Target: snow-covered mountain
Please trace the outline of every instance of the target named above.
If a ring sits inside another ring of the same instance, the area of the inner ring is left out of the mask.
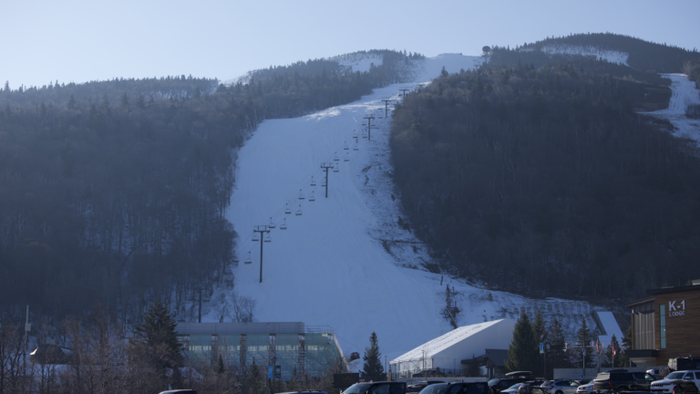
[[[240,236],[237,252],[240,263],[235,270],[235,293],[256,299],[257,305],[254,317],[256,321],[301,321],[309,325],[332,326],[344,352],[363,351],[372,332],[377,332],[381,353],[391,359],[450,330],[451,326],[440,316],[445,304],[445,292],[448,285],[462,312],[457,319],[460,326],[507,317],[516,320],[523,306],[531,316],[540,308],[548,319],[559,318],[568,332],[576,332],[583,316],[592,327],[591,307],[588,303],[557,299],[535,300],[470,284],[423,270],[423,262],[432,260],[426,248],[400,224],[399,196],[394,194],[388,144],[390,117],[385,117],[385,104],[382,99],[400,100],[399,89],[413,89],[439,75],[443,66],[450,73],[476,68],[483,60],[479,57],[446,54],[416,62],[414,81],[381,88],[357,101],[299,118],[264,121],[238,154],[235,188],[227,215]],[[275,224],[270,232],[271,242],[263,242],[262,284],[260,280],[260,242],[252,241],[254,225]],[[328,170],[328,198],[322,185],[325,178],[322,163],[338,166],[339,172]],[[369,114],[374,115],[369,136],[362,125]],[[214,299],[232,299],[232,290],[221,290],[222,294]],[[219,321],[213,309],[207,316],[207,321]],[[253,264],[243,264],[249,255]]]

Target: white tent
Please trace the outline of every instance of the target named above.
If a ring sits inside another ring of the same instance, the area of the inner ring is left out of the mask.
[[[478,357],[486,353],[486,349],[508,349],[512,340],[515,322],[509,319],[498,320],[460,327],[451,331],[416,348],[389,362],[393,376],[408,377],[421,371],[441,369],[440,371],[447,374],[458,375],[462,373],[461,361]]]

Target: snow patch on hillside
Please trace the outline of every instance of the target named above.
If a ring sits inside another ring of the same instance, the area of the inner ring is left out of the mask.
[[[458,73],[462,70],[472,70],[479,67],[484,61],[484,58],[480,56],[464,56],[461,54],[442,54],[431,58],[426,58],[421,62],[417,62],[416,67],[414,80],[417,82],[429,82],[433,79],[439,76],[443,67],[449,74]]]
[[[564,45],[550,44],[542,48],[543,52],[549,55],[555,54],[564,55],[594,56],[598,60],[604,60],[612,63],[629,66],[627,62],[629,55],[628,53],[610,50],[606,50],[591,46],[582,46]]]
[[[700,104],[700,92],[695,86],[695,82],[691,81],[685,74],[662,74],[662,76],[671,79],[672,96],[669,103],[669,107],[663,110],[648,112],[646,114],[668,120],[673,124],[674,128],[673,135],[681,138],[685,138],[693,140],[700,146],[700,119],[691,119],[686,116],[686,110],[689,105],[694,104]]]

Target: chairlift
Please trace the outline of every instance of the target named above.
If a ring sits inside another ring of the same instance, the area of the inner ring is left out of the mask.
[[[363,136],[363,138],[367,138],[367,134],[366,130],[363,130],[362,138]]]
[[[316,181],[315,183],[314,179],[312,175],[310,185],[311,187],[315,187],[316,185]]]
[[[355,151],[359,150],[358,144],[357,143],[353,146],[353,150]]]
[[[299,209],[295,211],[295,215],[297,216],[301,216],[302,214],[301,205],[299,205]]]
[[[339,172],[339,166],[337,165],[333,167],[333,172]]]
[[[367,124],[365,123],[363,123],[362,126],[367,126]]]
[[[268,228],[275,228],[276,226],[274,222],[272,217],[270,217],[270,221],[268,225]]]
[[[259,235],[259,233],[258,232],[254,232],[252,239],[253,242],[256,242],[260,240]]]
[[[345,150],[349,150],[349,147],[346,140],[344,146],[343,150],[344,149]]]
[[[302,194],[302,189],[300,189],[299,195],[298,199],[302,200],[306,198],[305,197],[303,193]]]
[[[285,219],[284,217],[283,222],[280,226],[281,231],[282,230],[286,230],[287,229],[286,218]]]
[[[323,180],[321,186],[322,187],[326,187],[326,182],[327,181]]]
[[[244,264],[252,264],[251,252],[249,251],[247,256],[244,260]]]
[[[265,235],[263,237],[264,242],[271,242],[271,236],[269,232],[267,233],[265,233]]]
[[[308,201],[312,202],[315,201],[314,192],[312,191],[310,196],[308,200]]]
[[[346,153],[346,155],[344,159],[345,162],[348,162],[350,160],[349,157],[349,153],[350,152]]]
[[[235,254],[232,261],[233,263],[233,264],[237,266],[239,264],[239,260],[237,256]]]
[[[339,161],[339,156],[338,158],[337,151],[334,157],[334,161]]]

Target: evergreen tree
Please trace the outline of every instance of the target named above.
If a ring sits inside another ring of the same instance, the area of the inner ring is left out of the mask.
[[[379,351],[378,341],[376,333],[372,332],[370,339],[370,347],[365,349],[365,353],[363,357],[364,362],[362,371],[360,372],[361,378],[368,380],[386,380],[386,375],[381,360],[381,355]]]
[[[548,370],[555,368],[568,368],[570,363],[567,354],[567,346],[562,325],[556,317],[552,323],[548,332],[549,350],[547,354],[547,366]]]
[[[449,74],[446,70],[444,66],[443,66],[441,71],[440,73],[441,77],[447,77]]]
[[[539,308],[535,315],[535,320],[532,324],[533,333],[535,335],[538,348],[538,361],[537,365],[533,365],[531,368],[535,375],[540,376],[544,376],[546,371],[544,371],[544,359],[545,355],[539,353],[539,344],[546,341],[546,324],[543,313]]]
[[[584,364],[586,368],[596,366],[593,361],[594,349],[591,345],[593,337],[587,325],[585,317],[582,317],[582,324],[576,335],[576,339],[577,343],[572,357],[574,361],[574,367],[583,367]]]
[[[621,357],[625,354],[622,352],[622,348],[614,333],[611,339],[611,343],[606,347],[605,357],[606,359],[605,366],[613,368],[623,367],[627,366],[624,359]],[[613,357],[613,347],[615,349],[615,353]]]
[[[520,316],[515,326],[513,334],[513,338],[508,350],[508,359],[505,364],[506,368],[510,371],[528,370],[533,368],[538,362],[538,343],[536,337],[529,319],[525,313],[525,309],[522,307]]]
[[[159,301],[157,301],[145,311],[142,316],[143,322],[136,325],[133,342],[134,348],[139,356],[145,361],[157,370],[161,371],[167,368],[176,368],[180,366],[182,361],[182,354],[183,346],[178,342],[175,330],[176,322],[170,312],[168,307]]]
[[[445,297],[446,305],[442,312],[442,316],[447,320],[454,329],[458,328],[457,317],[460,311],[452,297],[452,292],[448,284],[446,288],[446,295]]]

